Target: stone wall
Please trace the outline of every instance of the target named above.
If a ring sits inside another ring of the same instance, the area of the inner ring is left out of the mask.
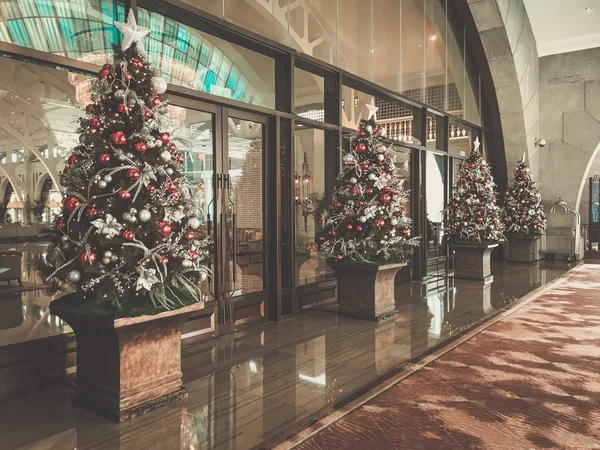
[[[600,161],[597,161],[597,154],[600,147],[600,47],[580,51],[548,56],[540,58],[540,136],[547,141],[547,145],[539,150],[540,156],[540,184],[543,197],[548,204],[561,197],[574,208],[579,209],[585,224],[588,218],[587,181],[589,176],[600,173]]]
[[[540,156],[535,141],[539,133],[539,61],[535,40],[523,0],[467,0],[484,48],[490,68],[500,111],[507,165],[508,177],[512,179],[512,172],[517,161],[525,153],[533,174],[537,179]]]

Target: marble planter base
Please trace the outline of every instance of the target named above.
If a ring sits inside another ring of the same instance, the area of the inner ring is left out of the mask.
[[[331,266],[338,276],[339,308],[340,315],[353,318],[381,322],[394,317],[398,314],[395,308],[395,296],[394,279],[399,270],[407,265],[405,263],[378,265],[369,265],[337,263]]]
[[[533,264],[539,260],[537,252],[537,242],[540,236],[516,235],[508,235],[509,250],[508,248],[509,255],[508,258],[508,262],[512,263]]]
[[[469,280],[482,281],[489,283],[493,281],[493,277],[491,273],[491,253],[499,244],[453,244],[449,244],[454,252],[454,274],[455,278]]]
[[[203,302],[172,311],[168,311],[152,316],[143,316],[132,318],[108,319],[86,317],[64,308],[51,306],[51,312],[67,322],[74,330],[77,342],[77,381],[73,403],[117,422],[128,420],[158,408],[186,398],[188,393],[182,386],[181,359],[181,329],[191,313],[204,307]]]

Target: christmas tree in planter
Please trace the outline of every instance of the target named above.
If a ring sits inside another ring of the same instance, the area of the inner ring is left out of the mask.
[[[93,407],[116,420],[124,420],[152,407],[182,397],[180,359],[180,329],[190,313],[203,307],[199,285],[209,274],[202,262],[207,256],[208,239],[199,232],[201,211],[191,194],[195,188],[180,171],[185,156],[179,150],[182,144],[168,132],[169,124],[167,106],[159,97],[166,89],[166,81],[155,76],[146,62],[141,40],[150,30],[139,28],[131,11],[127,23],[114,24],[124,33],[122,49],[117,49],[117,63],[104,65],[93,85],[93,102],[87,106],[79,124],[80,144],[75,147],[61,178],[65,191],[62,216],[56,221],[56,235],[48,251],[46,260],[51,272],[50,278],[73,286],[75,291],[50,303],[51,312],[63,318],[75,330],[78,347],[78,378],[76,400],[83,406]],[[120,371],[118,367],[132,367],[136,370]],[[94,386],[105,387],[93,395]],[[116,399],[111,398],[112,392],[119,393]]]
[[[474,142],[474,148],[462,165],[454,186],[450,200],[445,212],[446,214],[445,232],[451,246],[455,253],[454,268],[456,277],[461,278],[479,280],[491,280],[490,254],[493,249],[504,240],[503,227],[501,220],[501,210],[497,205],[495,185],[488,164],[483,158],[479,150],[479,139]]]
[[[361,120],[358,133],[350,142],[350,149],[343,154],[343,170],[338,177],[332,202],[328,210],[323,242],[321,248],[340,278],[339,292],[341,312],[347,315],[377,319],[385,318],[394,314],[394,275],[410,259],[414,247],[418,245],[418,238],[411,238],[411,221],[406,212],[407,193],[402,189],[402,181],[396,174],[394,150],[383,143],[384,131],[376,122],[376,108],[373,99],[368,107],[369,113],[367,120]]]
[[[535,182],[533,180],[529,169],[524,162],[525,155],[518,163],[514,171],[514,177],[506,192],[503,211],[503,218],[509,243],[509,262],[515,262],[532,263],[538,260],[537,249],[537,239],[546,232],[546,218],[541,203],[541,196]]]

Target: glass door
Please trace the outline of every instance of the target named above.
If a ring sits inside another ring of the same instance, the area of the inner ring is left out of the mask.
[[[209,305],[214,305],[219,320],[214,329],[219,335],[239,328],[266,320],[265,246],[266,238],[265,220],[268,204],[265,197],[266,121],[264,117],[204,103],[171,97],[169,109],[173,126],[177,128],[176,135],[187,142],[179,146],[185,157],[183,170],[195,187],[195,196],[203,210],[200,218],[203,224],[202,233],[212,239],[211,253],[208,263],[212,275],[201,286],[203,300]]]
[[[446,263],[446,243],[444,237],[444,210],[447,204],[447,157],[443,155],[431,152],[427,152],[425,162],[426,174],[425,197],[426,201],[425,234],[426,238],[423,244],[426,245],[427,257],[427,273],[428,277],[438,276],[445,277],[447,264]]]

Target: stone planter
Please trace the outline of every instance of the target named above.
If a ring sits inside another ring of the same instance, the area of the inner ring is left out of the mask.
[[[395,288],[394,279],[399,270],[406,266],[406,263],[398,263],[378,265],[346,263],[336,263],[331,265],[338,277],[339,313],[344,316],[358,319],[371,320],[379,322],[397,316],[395,305]]]
[[[191,313],[204,308],[204,303],[193,304],[176,310],[130,318],[95,317],[81,313],[71,302],[61,302],[64,297],[49,304],[51,314],[56,315],[69,324],[75,332],[77,344],[77,379],[75,395],[72,400],[74,404],[97,413],[117,422],[122,422],[160,407],[187,398],[187,390],[182,387],[181,356],[181,329]]]
[[[499,245],[497,244],[464,244],[450,243],[450,247],[454,252],[454,274],[455,278],[460,279],[490,282],[494,281],[491,272],[491,251]]]
[[[532,264],[539,260],[537,249],[537,243],[540,237],[538,236],[526,235],[510,234],[507,235],[509,246],[509,250],[508,262],[513,263],[517,263]]]

